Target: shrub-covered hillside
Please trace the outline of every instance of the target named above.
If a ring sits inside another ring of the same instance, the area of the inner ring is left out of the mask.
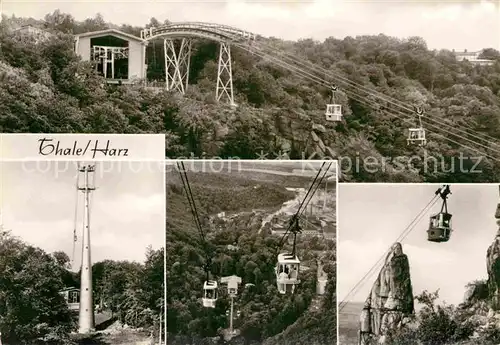
[[[40,248],[29,245],[21,239],[14,236],[8,231],[0,229],[0,331],[2,344],[34,344],[73,345],[79,342],[71,336],[78,328],[78,314],[71,311],[60,293],[64,288],[80,288],[80,272],[70,271],[70,257],[64,252],[47,253]],[[148,331],[158,333],[160,316],[164,300],[163,288],[164,268],[164,249],[155,250],[147,248],[144,263],[108,260],[94,263],[92,267],[94,296],[95,304],[100,305],[100,310],[96,312],[96,320],[100,320],[106,315],[134,328],[142,327]]]
[[[180,180],[174,172],[167,175],[167,279],[167,327],[169,344],[178,345],[187,344],[276,345],[280,344],[303,345],[324,345],[336,343],[336,284],[335,280],[336,254],[334,241],[304,237],[298,237],[297,252],[302,265],[311,268],[300,273],[301,282],[295,294],[280,295],[276,287],[275,268],[279,237],[270,235],[267,231],[260,231],[265,216],[295,196],[281,185],[233,176],[230,180],[226,174],[188,173],[188,179],[206,237],[207,250],[212,256],[211,279],[234,275],[243,278],[235,302],[235,316],[234,326],[239,333],[230,340],[223,341],[225,332],[229,327],[228,316],[230,301],[224,288],[219,289],[219,297],[214,309],[203,308],[201,302],[203,283],[206,278],[203,267],[206,261],[205,246],[195,226],[188,202]],[[316,295],[316,258],[321,260],[329,280],[324,297]],[[223,211],[231,213],[231,217],[214,218],[214,213]],[[302,185],[307,188],[312,179]],[[289,251],[291,246],[284,245]]]
[[[482,57],[497,61],[493,66],[474,66],[467,62],[457,62],[451,51],[429,51],[421,38],[398,39],[382,35],[326,39],[323,43],[306,40],[296,42],[284,42],[277,39],[262,39],[265,43],[370,89],[370,94],[357,87],[348,89],[338,80],[340,87],[337,99],[344,107],[345,121],[341,123],[327,123],[324,114],[330,95],[328,88],[238,48],[233,49],[233,76],[237,108],[214,102],[218,47],[214,42],[197,40],[193,48],[190,76],[190,88],[184,97],[162,90],[153,90],[140,87],[107,86],[88,63],[81,62],[73,51],[72,34],[112,27],[99,16],[78,23],[69,15],[57,11],[46,16],[45,21],[3,17],[0,30],[0,70],[4,72],[0,84],[0,129],[4,132],[82,132],[167,133],[167,156],[172,157],[185,155],[255,158],[262,152],[270,153],[270,159],[286,151],[291,158],[309,157],[315,152],[343,158],[343,179],[355,181],[498,181],[498,151],[491,147],[493,139],[479,141],[486,136],[498,138],[500,134],[500,53],[493,49],[484,49]],[[406,128],[416,126],[412,113],[399,114],[397,107],[390,102],[381,103],[371,92],[377,91],[403,102],[407,107],[422,106],[426,109],[424,121],[428,130],[428,142],[425,155],[438,158],[438,162],[413,159],[409,165],[403,156],[424,156],[423,149],[406,144]],[[50,40],[36,45],[28,40],[18,40],[12,34],[12,28],[27,23],[42,27],[54,34]],[[164,75],[162,44],[151,43],[148,48],[148,80],[161,80]],[[482,170],[482,174],[465,172],[473,168],[477,159],[465,159],[460,163],[458,156],[476,157],[488,154],[474,170]],[[137,35],[141,28],[124,26],[116,28]],[[150,25],[161,24],[155,19],[151,19]]]

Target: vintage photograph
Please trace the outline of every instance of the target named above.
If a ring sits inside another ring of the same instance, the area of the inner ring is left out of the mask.
[[[165,207],[163,162],[133,162],[11,161],[1,162],[0,297],[0,344],[5,345],[36,344],[78,344],[137,345],[164,344],[165,297],[164,280]]]
[[[0,128],[1,132],[144,133],[167,133],[166,156],[170,158],[192,157],[256,159],[337,159],[342,173],[341,182],[500,182],[500,120],[500,6],[498,0],[396,1],[253,1],[247,0],[122,2],[102,0],[97,2],[73,1],[49,1],[35,5],[28,1],[3,1],[0,28]]]
[[[191,161],[173,160],[167,164],[167,320],[168,344],[198,344],[209,342],[216,344],[323,345],[337,344],[336,318],[336,227],[337,161]]]
[[[460,345],[498,344],[500,340],[500,306],[499,302],[500,284],[500,231],[500,186],[491,184],[374,184],[352,185],[340,184],[339,189],[338,296],[339,344],[346,345],[384,344],[389,345]]]

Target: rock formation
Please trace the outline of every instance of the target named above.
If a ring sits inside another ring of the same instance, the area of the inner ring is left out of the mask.
[[[487,264],[488,280],[489,296],[492,302],[492,306],[494,310],[500,310],[500,228],[496,234],[493,242],[490,246],[487,251]],[[500,204],[498,204],[495,216],[497,223],[500,227]],[[500,185],[499,190],[500,192]]]
[[[378,338],[380,343],[385,343],[385,337],[389,331],[399,328],[406,324],[410,315],[414,313],[414,300],[410,275],[410,270],[408,258],[403,252],[401,243],[395,243],[392,247],[377,278],[365,303],[360,319],[360,345],[366,345],[371,344],[374,338]]]

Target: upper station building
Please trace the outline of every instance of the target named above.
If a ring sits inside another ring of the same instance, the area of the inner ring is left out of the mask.
[[[146,59],[146,51],[147,41],[138,37],[113,29],[84,33],[75,36],[75,52],[85,61],[95,61],[97,71],[105,77],[109,83],[120,83],[129,84],[135,81],[145,79],[147,70]]]
[[[133,83],[137,80],[145,80],[147,75],[146,56],[146,47],[150,41],[163,39],[163,52],[165,60],[164,70],[165,74],[164,88],[169,91],[175,91],[185,95],[190,80],[189,73],[191,57],[192,41],[196,39],[207,39],[217,42],[219,46],[219,62],[217,68],[217,81],[215,87],[215,98],[217,102],[224,100],[232,106],[236,106],[234,98],[231,57],[231,45],[245,45],[250,46],[257,36],[251,33],[229,26],[210,23],[192,22],[182,22],[165,24],[158,27],[150,27],[141,31],[140,38],[114,29],[86,33],[75,36],[75,51],[83,60],[96,62],[96,68],[110,83]]]
[[[454,52],[457,61],[468,61],[473,64],[478,65],[492,65],[496,62],[495,61],[487,59],[480,59],[479,57],[481,53],[482,52],[469,52],[466,50],[462,51],[464,52]]]

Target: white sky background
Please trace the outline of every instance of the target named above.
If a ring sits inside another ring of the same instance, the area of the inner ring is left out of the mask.
[[[403,242],[403,250],[409,257],[414,296],[424,290],[433,291],[440,289],[440,298],[446,302],[456,304],[462,302],[466,284],[474,280],[487,278],[486,263],[486,251],[493,241],[498,228],[494,215],[500,198],[498,185],[451,185],[451,193],[448,202],[448,210],[452,215],[452,235],[448,243],[431,243],[426,240],[429,215],[439,212],[441,205],[440,200],[423,218]],[[427,184],[414,185],[396,184],[381,184],[367,185],[339,184],[338,199],[338,277],[337,284],[339,301],[343,301],[349,291],[353,288],[395,241],[409,224],[430,201],[439,185]],[[380,269],[380,264],[377,269],[349,301],[356,302],[364,302]]]
[[[489,47],[500,49],[500,7],[497,0],[441,1],[434,0],[420,1],[405,0],[395,1],[363,1],[313,0],[308,2],[294,1],[251,1],[237,0],[217,1],[133,1],[127,0],[117,1],[42,1],[3,0],[3,14],[43,19],[44,15],[58,8],[63,12],[72,14],[78,21],[93,16],[99,11],[106,21],[118,24],[124,23],[144,27],[152,16],[161,21],[168,19],[172,21],[204,21],[230,25],[266,36],[272,36],[288,39],[311,38],[322,40],[331,36],[342,39],[347,36],[385,34],[398,37],[419,36],[423,37],[431,49],[450,49],[474,51]]]
[[[91,210],[91,231],[92,261],[96,262],[106,259],[144,262],[146,247],[151,244],[155,250],[164,246],[165,212],[164,185],[163,169],[157,162],[149,168],[144,167],[149,163],[109,162],[99,162],[97,167],[95,184],[97,188],[93,193],[93,204]],[[54,162],[2,162],[2,206],[1,211],[4,228],[29,243],[50,252],[61,250],[72,256],[75,203],[76,197],[76,162],[59,162],[57,169]],[[80,192],[79,205],[79,218],[77,230],[78,241],[75,252],[75,267],[79,267],[81,259],[81,251],[83,204],[83,196]],[[40,172],[34,172],[38,163]]]

